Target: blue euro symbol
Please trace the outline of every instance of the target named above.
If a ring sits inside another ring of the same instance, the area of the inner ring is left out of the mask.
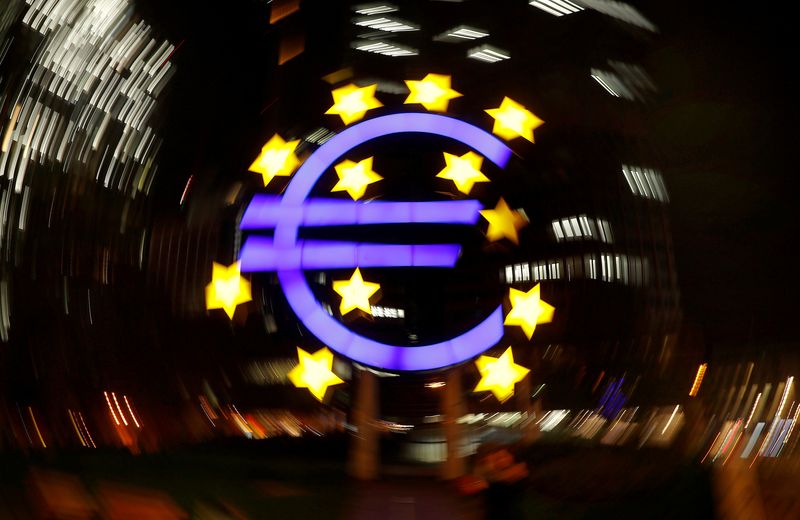
[[[496,344],[503,336],[502,306],[498,306],[487,318],[465,333],[444,342],[414,347],[385,344],[354,333],[325,311],[316,300],[304,274],[304,270],[363,267],[453,267],[460,253],[459,244],[379,244],[297,239],[300,226],[329,226],[415,223],[475,225],[482,205],[476,200],[418,202],[357,202],[329,199],[308,199],[312,188],[335,161],[358,145],[383,136],[401,133],[427,133],[454,139],[474,149],[499,167],[504,168],[512,153],[506,145],[484,130],[454,118],[428,113],[401,113],[374,118],[347,128],[316,150],[296,172],[282,197],[257,195],[252,199],[241,220],[240,228],[244,230],[274,228],[274,238],[251,236],[245,241],[240,254],[241,268],[243,272],[276,271],[290,307],[309,331],[337,353],[363,364],[392,371],[418,371],[439,369],[471,359]]]

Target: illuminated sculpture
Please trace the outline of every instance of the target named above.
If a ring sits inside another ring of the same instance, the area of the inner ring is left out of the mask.
[[[443,223],[475,225],[481,204],[473,200],[418,202],[358,202],[309,199],[309,194],[322,176],[346,153],[362,143],[384,136],[407,133],[423,133],[444,136],[464,144],[500,168],[504,168],[512,153],[508,146],[484,130],[454,118],[428,113],[401,113],[373,118],[348,128],[324,143],[297,170],[282,197],[259,195],[253,198],[241,220],[241,230],[274,228],[274,236],[249,236],[243,245],[240,256],[244,272],[275,270],[290,307],[308,330],[334,351],[364,365],[399,371],[432,370],[463,362],[480,354],[500,341],[504,333],[502,306],[498,306],[481,322],[457,336],[438,343],[409,347],[384,343],[360,335],[352,331],[321,307],[306,278],[305,269],[426,266],[453,267],[461,248],[456,244],[409,245],[403,244],[370,244],[302,239],[297,236],[300,226],[321,226],[404,223]]]
[[[328,348],[324,347],[312,354],[310,354],[297,346],[299,364],[288,373],[288,377],[294,386],[300,388],[307,388],[318,401],[323,401],[325,395],[328,387],[344,383],[345,382],[332,371],[333,359],[333,354]]]
[[[326,113],[340,116],[345,125],[362,119],[368,110],[384,106],[375,98],[376,84],[358,88],[355,84],[350,84],[333,91],[334,104]]]
[[[353,200],[359,200],[364,194],[368,185],[384,179],[372,170],[373,159],[372,156],[357,163],[349,160],[346,160],[336,165],[335,170],[340,179],[332,189],[331,192],[346,191],[350,195]]]
[[[529,369],[515,363],[514,361],[511,347],[508,347],[501,356],[497,358],[485,355],[481,355],[475,362],[476,366],[481,374],[481,378],[473,392],[491,391],[500,402],[504,402],[514,394],[514,385],[521,380],[529,373]]]
[[[479,213],[488,221],[487,238],[493,242],[505,238],[519,245],[518,230],[528,224],[527,220],[520,212],[511,210],[504,199],[500,198],[494,210],[483,210]]]
[[[357,267],[353,274],[349,280],[341,280],[333,282],[333,290],[342,297],[340,305],[340,313],[344,315],[356,309],[360,309],[366,313],[371,315],[371,310],[369,298],[375,294],[380,288],[380,284],[369,282],[365,282],[362,277],[360,271]]]
[[[445,152],[444,155],[446,166],[442,171],[437,174],[437,177],[453,181],[459,191],[465,194],[469,194],[474,184],[478,182],[489,182],[489,180],[480,170],[483,160],[481,156],[470,151],[459,157]]]
[[[555,308],[551,305],[540,299],[540,284],[536,284],[532,289],[527,292],[520,291],[512,288],[509,289],[509,297],[512,307],[504,322],[505,325],[516,326],[520,326],[528,338],[531,339],[537,324],[550,323],[553,319]]]
[[[409,104],[420,103],[428,110],[433,111],[446,112],[450,100],[463,95],[450,88],[451,82],[450,76],[437,74],[427,74],[421,81],[407,80],[405,82],[411,92],[404,103]]]
[[[213,261],[212,280],[206,287],[206,306],[207,310],[222,308],[231,320],[236,308],[239,304],[251,301],[251,284],[240,273],[240,262],[236,262],[228,267]]]
[[[249,171],[261,174],[263,178],[265,188],[275,176],[290,176],[300,163],[294,151],[299,143],[298,140],[286,142],[276,133],[262,148],[261,152],[249,168]]]
[[[510,140],[520,136],[534,143],[534,137],[533,130],[544,123],[544,122],[529,111],[523,106],[505,96],[499,108],[486,110],[487,113],[495,119],[492,132],[506,140]]]

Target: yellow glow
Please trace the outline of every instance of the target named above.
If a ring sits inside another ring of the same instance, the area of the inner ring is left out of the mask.
[[[432,74],[427,74],[421,81],[408,80],[404,81],[410,90],[410,94],[404,103],[407,104],[418,103],[423,105],[427,110],[445,112],[451,99],[462,96],[462,94],[450,88],[451,84],[451,77],[446,75]]]
[[[372,169],[373,161],[372,156],[357,163],[349,160],[346,160],[334,166],[335,170],[340,179],[332,189],[331,192],[346,191],[350,195],[353,200],[358,200],[364,195],[367,186],[372,183],[382,180],[383,178]]]
[[[702,363],[704,364],[699,365],[694,381],[689,393],[689,396],[693,397],[697,395],[699,391],[701,385],[704,378],[705,373],[707,369],[707,363]]]
[[[534,137],[533,130],[543,124],[544,122],[529,111],[522,105],[505,96],[499,108],[485,110],[496,120],[493,127],[493,133],[507,140],[521,136],[531,142],[534,142]]]
[[[340,305],[340,313],[344,315],[353,310],[359,309],[371,315],[371,310],[369,298],[380,289],[380,285],[376,283],[366,282],[363,279],[359,269],[357,267],[353,274],[349,280],[341,280],[333,282],[333,290],[342,297]]]
[[[42,434],[40,430],[37,422],[34,415],[31,407],[29,405],[28,410],[33,424],[38,437],[41,443],[43,448],[47,448],[47,446],[43,438]]]
[[[521,327],[528,338],[531,339],[537,324],[550,323],[553,319],[555,308],[549,304],[540,299],[540,284],[536,284],[532,289],[527,292],[521,291],[511,288],[509,290],[509,297],[512,307],[505,319],[504,324],[512,326],[516,325]]]
[[[236,308],[239,304],[251,301],[251,283],[240,275],[240,261],[227,267],[219,263],[213,262],[212,281],[206,287],[206,309],[210,310],[222,308],[231,320]]]
[[[249,166],[249,171],[255,172],[261,174],[265,188],[275,176],[290,176],[300,163],[294,152],[300,140],[286,142],[276,133],[262,148],[261,152],[254,162]]]
[[[437,177],[452,180],[456,186],[458,190],[465,194],[469,194],[473,186],[477,182],[489,182],[489,180],[480,170],[483,160],[482,156],[470,151],[460,157],[444,152],[446,166],[442,171],[437,174]]]
[[[346,126],[363,118],[366,112],[371,109],[383,106],[375,97],[376,88],[376,84],[363,87],[359,87],[351,83],[345,86],[332,91],[332,95],[334,99],[334,105],[324,113],[329,114],[339,115]]]
[[[319,401],[323,401],[327,388],[334,385],[342,384],[344,381],[333,373],[332,369],[333,359],[333,354],[326,346],[316,352],[311,354],[298,347],[297,349],[299,364],[288,373],[288,377],[293,384],[298,388],[307,388]]]
[[[488,221],[487,238],[493,242],[503,238],[507,238],[516,244],[520,244],[517,231],[528,224],[526,218],[519,212],[511,210],[503,198],[500,198],[494,210],[481,210],[480,214]]]
[[[514,385],[521,380],[529,373],[529,369],[514,363],[512,350],[509,346],[499,358],[483,355],[478,358],[475,363],[481,375],[481,379],[475,388],[473,392],[491,391],[500,402],[504,402],[514,394]]]

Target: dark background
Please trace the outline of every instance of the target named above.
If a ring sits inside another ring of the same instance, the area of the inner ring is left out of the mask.
[[[711,2],[658,2],[647,3],[642,9],[662,28],[662,38],[647,67],[665,93],[665,102],[653,124],[655,140],[664,148],[670,167],[666,177],[672,199],[671,211],[677,264],[686,323],[701,328],[710,347],[787,348],[780,343],[797,341],[796,252],[798,226],[796,163],[797,80],[791,50],[794,37],[791,17],[765,12],[755,6],[738,9],[729,4],[723,9]]]

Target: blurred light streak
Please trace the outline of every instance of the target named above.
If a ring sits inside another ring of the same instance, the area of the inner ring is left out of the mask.
[[[281,39],[279,47],[278,65],[282,65],[303,53],[305,49],[305,35],[301,33],[296,34],[291,34]]]
[[[758,422],[755,426],[749,440],[744,449],[740,457],[744,459],[748,458],[760,435],[766,423],[762,422]]]
[[[34,428],[41,443],[43,448],[48,448],[44,440],[33,412],[32,408],[28,405],[28,411],[30,415]]]
[[[707,369],[707,363],[704,363],[699,366],[693,383],[691,388],[689,392],[689,396],[695,397],[699,391],[701,385],[705,374]]]
[[[270,18],[269,23],[274,24],[283,19],[298,11],[300,7],[299,6],[300,0],[273,0],[270,4]]]
[[[213,419],[217,419],[218,417],[210,408],[204,396],[199,396],[200,406],[204,414],[207,418],[213,427],[216,428],[216,424],[215,424]],[[211,417],[213,413],[213,418]]]
[[[80,420],[82,426],[87,438],[89,439],[89,441],[93,448],[96,448],[96,445],[87,427],[82,414],[81,412],[77,412],[77,414]]]
[[[420,27],[408,21],[385,16],[370,16],[368,15],[363,17],[354,19],[353,23],[358,26],[386,32],[401,32],[418,31]]]
[[[16,406],[20,420],[27,438],[30,445],[33,446],[33,442],[28,431],[25,421],[18,402],[17,401]]]
[[[112,417],[116,425],[120,425],[120,423],[115,413],[109,397],[107,391],[103,391],[109,409]]]
[[[394,5],[389,3],[382,3],[376,3],[362,4],[354,6],[353,9],[356,13],[364,15],[372,15],[398,11],[398,7]]]
[[[746,430],[749,426],[760,400],[762,394],[759,392],[756,397],[755,401],[752,408],[745,425]]]
[[[546,432],[552,430],[565,419],[569,416],[570,412],[569,410],[553,410],[548,413],[538,424],[541,431]]]
[[[700,462],[703,463],[713,449],[722,432],[720,430],[716,435],[709,447],[706,453]]]
[[[114,392],[111,393],[113,394],[111,394],[117,409],[122,420],[124,425],[128,427],[128,423],[120,406],[117,398]]]
[[[669,196],[661,174],[659,171],[652,168],[623,164],[621,167],[624,176],[633,194],[643,198],[654,200],[665,203],[669,202]]]
[[[716,461],[719,456],[727,453],[735,439],[740,427],[741,423],[741,419],[738,419],[729,427],[725,437],[719,447],[712,461]]]
[[[467,55],[470,58],[490,63],[496,63],[505,60],[510,59],[510,54],[508,51],[488,45],[482,45],[468,50]]]
[[[68,413],[70,418],[71,423],[80,441],[82,446],[88,447],[86,442],[81,431],[80,431],[76,422],[74,419],[72,410],[68,409]]]
[[[584,10],[584,8],[567,0],[530,0],[528,4],[556,17],[560,17],[569,14],[575,13]]]
[[[128,410],[133,421],[137,428],[141,428],[141,426],[134,413],[126,395],[123,395],[123,398],[126,404]]]
[[[9,146],[14,129],[18,120],[21,109],[21,105],[17,104],[14,108],[13,112],[11,116],[10,121],[5,133],[0,150],[4,153],[8,152]],[[2,170],[0,170],[0,177],[2,174]]]
[[[788,442],[790,438],[796,424],[798,420],[798,416],[800,415],[800,405],[798,405],[795,410],[795,414],[791,420],[791,424],[786,436],[784,440],[784,445]]]
[[[669,419],[665,425],[661,432],[661,435],[664,435],[668,429],[680,407],[680,405],[676,405],[672,412]]]
[[[627,3],[614,0],[580,0],[581,5],[586,8],[594,10],[598,12],[619,20],[652,32],[658,32],[658,28],[636,9]]]
[[[180,198],[179,205],[183,205],[185,199],[189,189],[193,181],[194,177],[193,175],[190,175]]]

